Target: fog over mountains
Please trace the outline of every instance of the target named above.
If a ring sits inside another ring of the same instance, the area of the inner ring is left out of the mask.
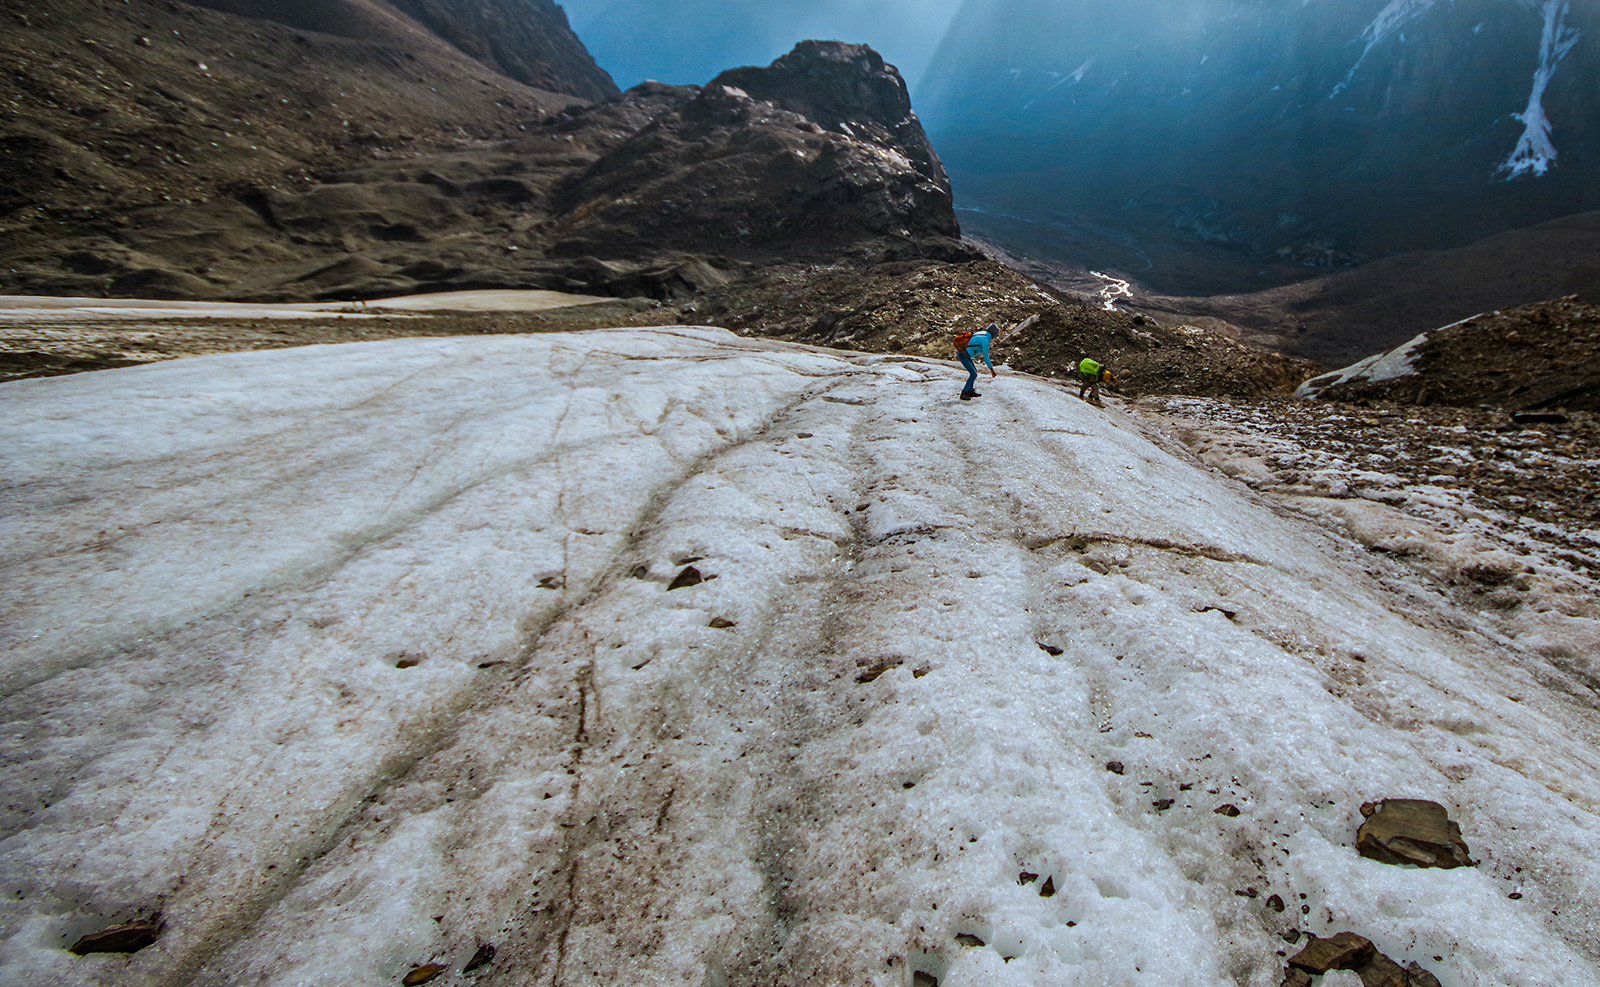
[[[1344,266],[1391,252],[1458,245],[1506,229],[1600,207],[1600,119],[1593,94],[1600,91],[1600,16],[1595,5],[1546,0],[967,0],[921,87],[917,106],[954,177],[961,205],[1036,221],[1110,227],[1139,239],[1141,229],[1209,244],[1241,255],[1241,263],[1285,265],[1285,270]],[[1154,283],[1173,276],[1156,257],[1136,257]]]

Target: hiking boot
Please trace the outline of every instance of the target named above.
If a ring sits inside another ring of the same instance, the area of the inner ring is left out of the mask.
[[[971,399],[974,395],[973,392],[967,391],[963,391],[960,395],[960,400],[966,401]]]
[[[971,398],[981,397],[980,393],[974,390],[966,391],[966,395]]]

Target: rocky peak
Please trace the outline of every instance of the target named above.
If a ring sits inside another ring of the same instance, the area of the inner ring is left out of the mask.
[[[806,40],[767,67],[745,67],[722,72],[710,85],[731,87],[809,119],[825,129],[854,138],[863,138],[904,151],[924,176],[948,188],[946,173],[913,110],[906,84],[895,67],[884,62],[880,54],[868,46],[840,42]]]
[[[767,67],[726,71],[700,90],[637,89],[554,126],[577,126],[580,118],[655,113],[649,123],[605,153],[586,170],[563,183],[552,199],[560,215],[551,227],[551,254],[561,256],[640,257],[663,248],[759,261],[833,259],[847,254],[880,255],[887,245],[959,236],[948,179],[911,107],[900,74],[867,46],[807,41]]]

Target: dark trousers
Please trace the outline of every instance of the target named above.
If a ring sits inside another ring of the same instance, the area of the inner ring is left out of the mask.
[[[964,391],[969,392],[974,390],[978,372],[975,364],[972,358],[966,350],[958,350],[957,354],[960,361],[964,367],[968,372],[968,377]]]

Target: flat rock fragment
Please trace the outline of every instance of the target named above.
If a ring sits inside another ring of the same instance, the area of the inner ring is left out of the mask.
[[[416,966],[402,978],[401,983],[406,987],[414,987],[431,982],[445,972],[447,968],[443,964],[433,963]]]
[[[496,948],[493,944],[485,943],[480,945],[463,968],[462,973],[470,973],[492,962],[496,954]]]
[[[1355,969],[1364,987],[1408,987],[1410,979],[1405,969],[1387,956],[1381,953],[1375,953],[1371,959]]]
[[[1353,970],[1370,961],[1376,953],[1375,945],[1368,939],[1350,932],[1341,932],[1326,938],[1312,938],[1310,942],[1289,960],[1289,965],[1319,976],[1333,969]]]
[[[1439,803],[1418,799],[1389,799],[1363,805],[1360,810],[1366,819],[1357,832],[1356,848],[1362,856],[1385,863],[1426,867],[1451,868],[1472,865],[1472,861],[1458,824],[1448,818],[1447,810]]]
[[[150,920],[142,920],[119,924],[83,936],[68,949],[79,956],[94,953],[134,953],[154,943],[164,928],[164,924],[158,917]]]

